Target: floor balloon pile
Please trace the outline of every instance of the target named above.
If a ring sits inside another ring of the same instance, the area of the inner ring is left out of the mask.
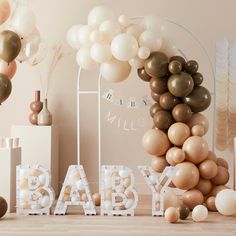
[[[198,70],[199,65],[194,59],[186,62],[184,58],[180,56],[174,56],[169,58],[162,52],[157,51],[152,53],[145,61],[143,68],[138,69],[138,75],[144,81],[149,82],[151,91],[151,95],[155,103],[150,107],[150,115],[153,120],[153,127],[145,133],[142,140],[142,144],[147,153],[153,155],[151,162],[152,168],[158,172],[162,172],[167,165],[176,166],[178,169],[171,186],[185,191],[182,197],[183,202],[191,211],[197,206],[205,203],[209,211],[217,211],[215,204],[215,198],[218,192],[227,188],[226,185],[229,179],[228,163],[223,159],[218,157],[209,149],[207,141],[202,137],[207,133],[209,126],[209,120],[201,113],[209,107],[211,103],[211,95],[207,88],[202,86],[203,80],[203,75]],[[196,221],[207,216],[205,207],[198,207],[194,212]],[[175,222],[179,215],[172,209],[166,213],[167,220],[171,222]]]

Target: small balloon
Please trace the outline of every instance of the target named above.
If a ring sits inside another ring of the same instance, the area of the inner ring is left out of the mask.
[[[15,60],[9,63],[6,62],[0,59],[0,72],[1,74],[5,74],[8,78],[8,79],[12,79],[15,74],[17,69],[17,65]]]
[[[153,104],[150,109],[150,114],[152,118],[158,111],[162,111],[163,110],[159,103],[160,102],[157,102]]]
[[[187,62],[186,63],[184,67],[185,71],[190,74],[192,75],[193,74],[197,73],[198,69],[199,66],[197,62],[193,60],[191,60]]]
[[[159,78],[153,77],[150,81],[150,85],[151,91],[155,93],[162,94],[166,92],[168,90],[167,85],[167,79],[165,78]]]
[[[171,93],[167,92],[161,95],[159,100],[160,104],[161,107],[166,110],[172,110],[174,106],[178,104],[179,102],[178,98],[172,95]]]
[[[2,197],[0,197],[0,218],[2,218],[6,213],[8,208],[7,201]]]
[[[170,62],[168,68],[171,74],[179,74],[182,70],[182,66],[180,62],[176,60],[174,60]]]
[[[128,17],[124,15],[120,15],[118,18],[118,20],[119,24],[123,26],[124,27],[130,26],[129,25],[133,22],[129,19],[131,18],[128,18]]]
[[[185,104],[178,104],[173,108],[172,112],[173,118],[176,120],[174,121],[186,123],[187,122],[191,119],[192,115],[192,112],[189,106]]]
[[[201,73],[197,72],[198,73],[192,74],[192,77],[194,81],[194,86],[198,86],[202,84],[203,80],[203,75]]]
[[[0,105],[8,98],[11,93],[12,89],[12,85],[11,82],[6,75],[2,74],[0,74]]]
[[[137,71],[139,78],[146,82],[149,82],[151,80],[151,76],[148,75],[145,70],[143,66],[141,69],[140,67]]]
[[[158,111],[158,113],[157,111],[153,117],[153,121],[155,125],[155,127],[161,130],[167,130],[173,123],[173,119],[171,113],[170,113],[167,111]]]
[[[111,42],[114,37],[121,33],[121,28],[119,24],[116,21],[108,20],[106,21],[105,21],[100,25],[99,30],[103,35],[104,39],[109,42]]]
[[[0,58],[8,63],[9,63],[15,59],[18,55],[21,49],[21,39],[15,32],[7,30],[0,33]]]
[[[0,25],[4,23],[9,18],[11,9],[10,5],[8,1],[9,0],[0,0]]]
[[[138,50],[138,57],[141,59],[146,59],[150,56],[150,52],[149,48],[145,47],[140,47]]]
[[[181,56],[172,56],[169,61],[169,62],[176,61],[180,62],[182,66],[183,69],[186,62],[185,59]]]
[[[136,57],[129,60],[129,64],[133,67],[131,68],[138,69],[143,68],[144,64],[144,60],[143,60],[136,56]]]
[[[77,53],[76,58],[76,59],[79,66],[81,66],[81,68],[87,70],[94,69],[99,65],[91,58],[90,53],[90,49],[86,47],[81,48]]]
[[[90,36],[92,32],[93,32],[95,28],[93,26],[87,25],[83,25],[83,27],[82,25],[78,31],[78,36],[77,34],[78,39],[77,39],[80,46],[83,47],[87,47],[91,46],[92,42],[91,43]]]

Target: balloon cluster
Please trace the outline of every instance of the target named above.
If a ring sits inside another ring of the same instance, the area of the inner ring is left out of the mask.
[[[154,16],[147,16],[139,23],[133,21],[125,15],[123,15],[116,17],[112,10],[104,6],[98,6],[91,10],[88,15],[88,25],[75,25],[70,28],[67,34],[67,40],[70,46],[78,51],[76,56],[77,62],[81,68],[86,70],[98,68],[100,65],[100,73],[105,80],[112,82],[119,82],[128,78],[132,68],[138,69],[143,67],[145,59],[147,59],[152,52],[160,50],[169,55],[175,55],[177,51],[176,47],[171,42],[167,35],[165,23],[164,21]]]
[[[183,195],[183,203],[191,209],[205,201],[209,210],[216,210],[214,203],[216,194],[224,188],[229,179],[228,164],[223,158],[217,158],[215,154],[209,150],[207,141],[203,137],[207,132],[209,127],[209,123],[206,117],[200,113],[208,108],[211,102],[211,96],[208,90],[202,86],[203,78],[202,74],[197,71],[199,66],[196,61],[192,60],[186,62],[184,58],[180,56],[173,56],[169,58],[162,52],[157,51],[151,53],[149,57],[145,60],[144,67],[137,70],[139,77],[150,84],[152,98],[155,102],[150,109],[150,114],[153,120],[154,126],[143,135],[142,144],[145,150],[150,154],[156,156],[152,158],[151,165],[154,170],[158,172],[162,172],[166,166],[170,165],[178,168],[176,175],[172,182],[172,187],[176,187],[185,191]]]
[[[11,80],[16,72],[17,68],[16,59],[20,62],[27,61],[32,65],[36,65],[42,61],[46,55],[46,47],[45,42],[41,39],[39,31],[35,28],[36,21],[35,16],[31,8],[26,4],[20,1],[16,1],[15,6],[13,3],[11,6],[8,0],[0,0],[0,67],[0,104],[6,100],[9,96],[11,92],[12,88]]]

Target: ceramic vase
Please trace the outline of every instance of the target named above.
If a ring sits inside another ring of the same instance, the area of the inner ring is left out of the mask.
[[[48,126],[52,125],[52,115],[48,109],[48,104],[47,99],[44,99],[43,104],[43,108],[39,114],[38,115],[38,119],[37,121],[38,125],[44,126]]]
[[[37,117],[39,113],[42,109],[43,108],[43,104],[40,100],[40,91],[36,90],[38,91],[35,91],[35,101],[30,104],[30,108],[32,112],[31,114],[30,112],[29,119],[30,123],[34,125],[37,125]]]

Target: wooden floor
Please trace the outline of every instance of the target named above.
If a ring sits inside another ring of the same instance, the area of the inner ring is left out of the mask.
[[[81,236],[121,236],[128,235],[143,236],[152,235],[159,236],[163,235],[200,236],[220,236],[218,235],[226,236],[230,235],[231,236],[236,235],[236,216],[232,217],[226,217],[222,216],[217,213],[210,213],[208,218],[205,222],[195,223],[190,218],[184,221],[180,221],[175,224],[168,224],[163,217],[151,217],[151,201],[144,198],[140,203],[136,212],[136,216],[132,217],[104,217],[99,215],[97,216],[83,216],[81,210],[79,215],[74,213],[79,209],[70,209],[70,215],[62,216],[18,216],[12,213],[5,216],[0,222],[0,236],[16,236],[20,235],[25,236],[42,236],[58,236],[62,235]]]

